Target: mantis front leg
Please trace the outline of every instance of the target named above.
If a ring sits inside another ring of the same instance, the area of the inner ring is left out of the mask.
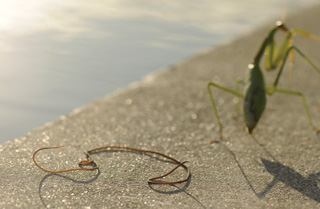
[[[217,84],[213,82],[209,82],[207,86],[207,87],[209,94],[212,105],[219,125],[219,140],[213,140],[210,142],[215,143],[219,142],[223,139],[222,135],[222,131],[223,127],[221,122],[220,119],[213,95],[212,92],[211,87],[215,87],[221,90],[225,91],[234,95],[237,97],[242,98],[244,98],[244,95],[238,92],[231,89],[226,88]]]

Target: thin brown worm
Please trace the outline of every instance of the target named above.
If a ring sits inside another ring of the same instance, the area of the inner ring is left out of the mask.
[[[183,165],[189,161],[185,161],[183,162],[178,165],[173,169],[169,172],[168,173],[158,177],[156,177],[149,179],[148,183],[151,184],[175,184],[182,183],[188,181],[191,175],[190,171],[186,166]],[[184,168],[186,168],[188,172],[188,174],[186,178],[182,180],[173,182],[168,182],[152,181],[155,180],[160,179],[166,176],[167,176],[177,169],[177,168],[181,166],[184,166]]]
[[[87,151],[87,155],[90,159],[92,157],[88,154],[91,153],[99,152],[101,151],[113,149],[118,150],[126,150],[141,153],[154,154],[159,155],[172,161],[178,164],[177,166],[167,173],[161,176],[155,177],[148,180],[149,185],[150,184],[165,184],[169,185],[181,183],[188,181],[190,179],[191,175],[189,168],[183,165],[189,161],[182,162],[182,163],[175,159],[171,157],[161,153],[153,151],[147,150],[143,150],[129,147],[119,146],[105,146],[107,147],[103,147],[97,148]],[[90,168],[77,168],[64,170],[56,171],[52,171],[45,169],[38,164],[35,159],[35,156],[39,151],[47,149],[55,149],[65,147],[64,146],[60,146],[56,147],[47,147],[41,148],[35,151],[33,155],[33,160],[36,166],[40,168],[42,170],[48,173],[52,173],[54,174],[67,172],[76,171],[86,171],[100,169],[92,159],[88,160],[81,161],[79,164],[81,166],[93,164],[92,165],[96,167]],[[187,176],[186,178],[182,180],[169,182],[163,181],[153,181],[155,180],[163,178],[169,175],[181,166],[187,171]]]
[[[42,150],[49,149],[55,149],[65,147],[63,146],[60,146],[56,147],[47,147],[41,148],[35,151],[33,155],[33,160],[36,166],[40,168],[42,170],[48,173],[56,174],[61,173],[75,171],[85,171],[94,170],[98,169],[98,167],[88,168],[77,168],[64,170],[56,171],[52,171],[45,169],[42,167],[36,162],[35,157],[38,152]],[[91,164],[92,164],[96,165],[92,160]]]

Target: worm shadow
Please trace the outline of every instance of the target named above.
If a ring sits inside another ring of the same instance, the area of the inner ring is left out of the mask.
[[[101,174],[99,169],[97,169],[97,172],[93,177],[88,180],[81,181],[73,179],[73,178],[61,175],[62,174],[48,174],[41,179],[38,190],[39,196],[42,203],[45,208],[48,208],[46,203],[45,202],[43,197],[42,196],[42,190],[41,192],[44,183],[46,180],[47,179],[50,177],[56,176],[73,182],[75,183],[82,184],[87,184],[91,183],[97,179],[100,175]]]
[[[165,185],[168,186],[164,188],[163,185],[157,185],[149,184],[149,187],[154,191],[163,194],[175,194],[183,192],[184,193],[191,198],[196,202],[198,203],[201,208],[206,208],[198,199],[191,194],[186,191],[191,182],[192,176],[191,174],[190,177],[186,183],[185,182],[183,187],[179,187],[176,185]],[[164,189],[166,188],[167,190]]]
[[[181,192],[185,192],[185,190],[189,187],[192,177],[192,175],[190,175],[190,177],[187,182],[183,183],[184,185],[183,187],[179,187],[176,185],[159,185],[149,184],[150,189],[151,189],[156,192],[163,194],[176,194]],[[173,191],[172,189],[173,187]]]

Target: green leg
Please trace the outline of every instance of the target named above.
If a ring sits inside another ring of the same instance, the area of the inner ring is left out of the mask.
[[[221,121],[220,122],[220,117],[217,110],[215,102],[213,96],[212,92],[211,87],[215,87],[222,90],[232,94],[240,98],[244,98],[243,94],[242,94],[238,92],[224,87],[212,82],[208,83],[207,87],[212,104],[216,117],[218,121],[219,127],[219,131],[220,139],[218,140],[214,140],[211,142],[218,142],[222,140],[223,139],[222,134],[222,129],[223,129]]]
[[[273,86],[271,86],[267,87],[267,92],[270,96],[271,95],[275,92],[283,93],[288,94],[299,96],[302,99],[306,112],[309,122],[310,126],[318,133],[316,134],[320,134],[320,130],[314,126],[312,121],[310,112],[305,98],[303,94],[300,92],[288,90],[278,89],[277,86],[282,72],[287,58],[290,52],[294,50],[300,54],[302,58],[306,60],[318,73],[320,73],[320,69],[312,63],[310,59],[297,48],[295,46],[291,46],[286,52],[285,56],[284,57],[283,62],[280,68],[274,83]]]
[[[277,87],[279,80],[279,79],[281,75],[287,58],[289,54],[292,50],[294,50],[300,54],[302,58],[303,58],[319,73],[320,73],[320,69],[316,66],[315,65],[311,60],[302,53],[299,49],[294,46],[291,46],[287,51],[284,57],[283,62],[280,68],[277,76],[273,85],[275,89]]]
[[[240,86],[244,86],[245,84],[245,82],[241,79],[237,79],[236,84],[236,92],[243,92],[240,90]],[[239,96],[235,97],[237,98],[236,110],[238,115],[242,114],[241,113],[241,108]],[[243,97],[244,96],[240,97],[243,98]]]
[[[311,116],[308,105],[307,104],[305,97],[301,92],[288,90],[280,89],[273,86],[268,86],[267,89],[268,94],[272,95],[275,91],[276,92],[287,94],[299,96],[302,100],[305,108],[309,123],[313,130],[317,132],[317,134],[320,134],[320,129],[316,128],[313,124]]]

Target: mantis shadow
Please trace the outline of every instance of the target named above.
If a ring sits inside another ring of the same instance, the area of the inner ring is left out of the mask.
[[[269,173],[274,176],[274,178],[272,182],[266,187],[264,191],[260,193],[261,197],[264,197],[267,192],[271,190],[273,186],[274,186],[279,182],[281,182],[290,187],[296,190],[306,196],[320,203],[320,189],[318,185],[320,181],[320,172],[315,174],[310,174],[307,178],[303,176],[299,173],[293,169],[280,163],[281,162],[274,162],[261,158],[263,164],[268,172]]]
[[[320,181],[320,172],[318,173],[309,175],[307,178],[302,176],[302,175],[293,169],[289,167],[282,164],[271,155],[265,148],[262,144],[261,144],[253,137],[254,141],[274,160],[272,161],[262,158],[261,159],[264,166],[268,173],[275,177],[266,187],[263,191],[258,193],[254,188],[236,157],[233,151],[230,150],[225,144],[221,143],[225,148],[232,156],[237,165],[250,188],[258,198],[262,199],[279,181],[290,187],[296,190],[302,194],[320,203],[320,189],[318,185]]]

